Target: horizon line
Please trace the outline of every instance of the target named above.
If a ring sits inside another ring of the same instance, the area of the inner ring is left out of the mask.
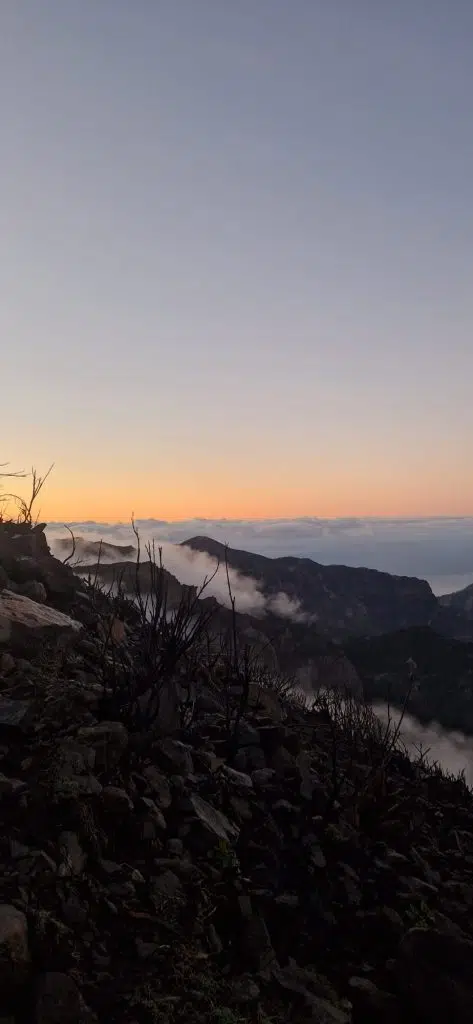
[[[53,519],[45,518],[46,525],[52,526],[98,524],[103,525],[131,526],[132,521],[137,522],[154,522],[166,525],[177,523],[195,522],[210,523],[240,523],[279,522],[283,523],[292,522],[308,522],[312,521],[327,522],[350,520],[377,521],[391,521],[434,520],[439,521],[449,519],[462,520],[473,519],[473,512],[457,514],[444,512],[435,514],[423,513],[385,514],[371,514],[319,515],[271,516],[239,516],[235,517],[215,516],[201,516],[197,515],[168,518],[153,516],[143,516],[131,517],[127,519],[110,517],[82,517],[78,519]]]

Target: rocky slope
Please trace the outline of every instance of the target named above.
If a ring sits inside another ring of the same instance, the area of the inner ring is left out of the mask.
[[[472,955],[473,951],[473,798],[465,786],[399,754],[363,705],[330,702],[310,713],[252,682],[242,705],[240,679],[196,672],[197,699],[167,734],[159,715],[147,730],[114,697],[112,682],[117,663],[139,673],[147,632],[126,609],[105,647],[103,625],[117,610],[95,597],[45,550],[41,531],[0,528],[0,626],[0,1018],[3,1024],[204,1024],[315,1022],[319,1024],[399,1024],[404,1018],[424,1024],[469,1023],[473,1015]]]

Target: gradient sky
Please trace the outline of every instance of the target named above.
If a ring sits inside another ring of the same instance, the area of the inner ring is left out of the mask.
[[[42,514],[52,519],[157,517],[473,514],[473,120],[473,0],[232,0],[2,0],[0,14],[1,231],[0,238],[0,370],[2,433],[0,459],[17,468],[57,464],[42,503]]]

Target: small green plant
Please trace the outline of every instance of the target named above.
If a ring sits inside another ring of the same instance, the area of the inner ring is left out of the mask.
[[[235,1013],[231,1008],[225,1007],[218,1007],[213,1010],[211,1018],[212,1024],[245,1024],[245,1019]]]
[[[423,900],[419,905],[411,905],[406,912],[406,917],[409,923],[413,927],[425,928],[430,927],[435,923],[435,916]]]
[[[219,840],[219,841],[213,852],[213,857],[215,864],[219,869],[228,873],[237,874],[241,873],[240,865],[238,857],[234,849],[227,840]]]

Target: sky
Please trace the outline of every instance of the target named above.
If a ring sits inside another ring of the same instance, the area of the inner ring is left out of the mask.
[[[43,495],[42,514],[50,520],[128,520],[130,515],[182,520],[194,516],[239,518],[473,515],[473,342],[473,129],[471,124],[473,9],[472,0],[399,0],[395,5],[372,0],[93,0],[3,0],[0,13],[0,119],[2,123],[0,269],[2,460],[15,469],[56,466]]]

